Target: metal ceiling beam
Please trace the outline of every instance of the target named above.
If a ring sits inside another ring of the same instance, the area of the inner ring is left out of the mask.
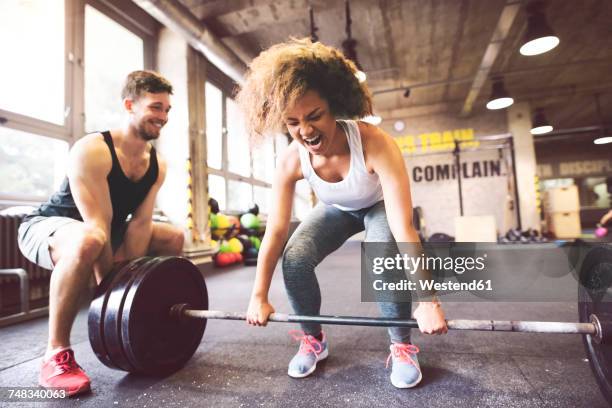
[[[486,49],[479,67],[474,78],[472,85],[464,102],[462,107],[461,116],[466,116],[471,113],[473,106],[479,95],[501,50],[503,44],[520,9],[521,1],[513,0],[508,0],[505,5],[502,11],[491,39]]]
[[[612,65],[612,59],[608,58],[601,58],[597,59],[587,59],[557,64],[553,64],[515,70],[510,71],[489,73],[490,76],[502,76],[505,78],[512,76],[527,75],[540,71],[548,71],[575,66],[589,65],[606,64]],[[454,84],[464,83],[473,81],[473,76],[444,80],[408,84],[404,86],[390,88],[376,89],[371,92],[375,95],[393,92],[405,91],[407,89],[413,89],[443,86]]]
[[[139,6],[165,26],[183,36],[190,45],[199,51],[213,64],[238,83],[242,83],[248,61],[244,61],[233,51],[222,42],[206,27],[184,6],[176,0],[132,0]]]
[[[567,103],[569,98],[575,97],[581,95],[589,95],[598,92],[605,94],[612,92],[612,82],[593,84],[580,87],[573,85],[562,87],[543,89],[522,94],[513,95],[516,102],[527,101],[534,103],[539,100],[556,100]],[[458,107],[462,100],[449,100],[441,103],[429,104],[411,105],[403,108],[384,110],[378,110],[375,112],[385,120],[443,113],[451,112]]]

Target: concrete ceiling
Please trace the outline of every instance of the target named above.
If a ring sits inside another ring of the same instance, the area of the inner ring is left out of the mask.
[[[612,2],[604,0],[548,0],[546,8],[548,22],[562,41],[557,48],[541,56],[525,57],[518,52],[526,27],[525,1],[515,0],[351,0],[352,36],[358,41],[357,50],[359,60],[368,76],[368,83],[375,96],[375,108],[385,118],[409,116],[431,112],[446,112],[459,115],[470,91],[486,50],[498,28],[504,7],[515,4],[520,6],[509,21],[510,26],[487,76],[498,74],[504,75],[507,89],[517,102],[528,101],[535,107],[542,107],[551,122],[559,129],[596,125],[601,124],[595,109],[595,94],[600,92],[603,117],[606,123],[612,123]],[[308,7],[313,6],[319,41],[340,48],[346,36],[344,0],[179,0],[183,5],[230,48],[239,49],[241,57],[252,58],[264,49],[291,36],[304,37],[310,34]],[[472,112],[482,112],[490,93],[490,82],[487,78],[473,105]],[[403,88],[416,85],[408,98],[403,97]]]

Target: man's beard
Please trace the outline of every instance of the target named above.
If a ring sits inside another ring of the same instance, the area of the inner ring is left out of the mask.
[[[156,140],[160,135],[159,130],[157,134],[155,134],[151,133],[146,130],[146,123],[141,123],[139,127],[138,128],[138,135],[146,141]]]

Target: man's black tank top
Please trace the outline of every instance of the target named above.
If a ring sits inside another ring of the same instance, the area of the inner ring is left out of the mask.
[[[112,168],[107,176],[113,213],[111,225],[111,234],[113,241],[122,240],[128,215],[133,214],[144,200],[153,185],[157,181],[159,171],[155,148],[151,146],[149,166],[144,176],[139,180],[135,182],[129,179],[122,170],[116,153],[110,131],[106,131],[102,134],[112,156]],[[61,216],[83,221],[82,217],[73,199],[68,178],[65,177],[58,191],[51,196],[48,201],[42,204],[33,212],[27,216],[25,220],[37,216]]]

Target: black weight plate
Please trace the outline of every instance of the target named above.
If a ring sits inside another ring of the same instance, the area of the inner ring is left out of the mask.
[[[115,264],[111,272],[108,273],[96,289],[94,297],[90,305],[88,315],[88,333],[91,347],[99,360],[108,367],[116,369],[118,368],[110,358],[106,349],[104,338],[104,327],[103,323],[107,308],[108,296],[111,292],[111,288],[115,286],[117,278],[123,274],[123,268],[134,262],[126,260]]]
[[[147,268],[156,263],[156,258],[144,257],[135,260],[121,270],[121,276],[118,276],[108,296],[106,312],[102,324],[104,333],[103,337],[107,353],[110,359],[116,367],[122,370],[134,373],[135,369],[130,363],[123,351],[121,333],[121,315],[124,299],[132,283],[137,275]]]
[[[579,316],[580,322],[589,322],[592,314],[596,315],[602,324],[608,326],[612,323],[612,248],[608,246],[601,246],[592,249],[586,256],[581,268],[579,287]],[[612,339],[606,339],[598,344],[590,335],[583,335],[583,341],[590,363],[591,368],[607,401],[612,401]]]
[[[205,282],[198,268],[186,259],[177,257],[165,257],[153,266],[148,268],[135,279],[124,302],[122,314],[122,334],[124,351],[137,372],[152,375],[164,375],[178,370],[192,357],[199,345],[205,330],[206,319],[177,319],[169,315],[170,309],[175,304],[186,303],[193,309],[208,309],[208,297]]]

